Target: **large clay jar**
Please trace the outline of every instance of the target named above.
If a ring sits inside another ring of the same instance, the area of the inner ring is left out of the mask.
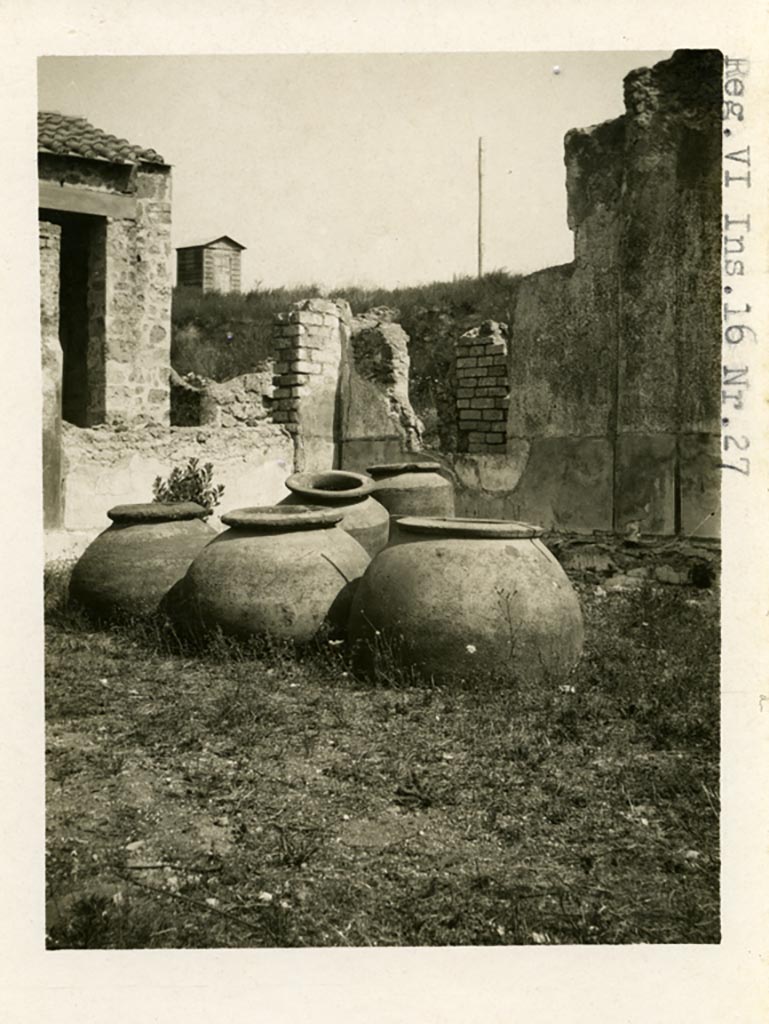
[[[368,471],[375,481],[374,496],[388,511],[392,517],[409,516],[453,516],[455,511],[454,489],[451,481],[441,475],[442,466],[435,462],[405,462],[401,463],[383,464],[368,467]]]
[[[208,511],[196,503],[152,503],[115,506],[106,514],[113,523],[89,545],[74,567],[70,583],[70,596],[96,617],[105,620],[132,617],[142,617],[154,614],[167,594],[184,576],[195,557],[217,534],[205,521]]]
[[[360,543],[371,558],[388,543],[389,515],[386,509],[371,496],[375,485],[371,478],[356,472],[335,470],[315,473],[295,473],[286,480],[286,486],[292,493],[281,501],[280,505],[322,506],[332,508],[343,514],[339,525]]]
[[[173,613],[175,619],[186,618],[185,626],[206,631],[216,629],[243,638],[258,636],[309,642],[326,623],[332,632],[345,630],[354,589],[370,561],[366,552],[350,534],[337,527],[343,516],[339,511],[322,507],[302,508],[282,505],[234,510],[220,517],[228,528],[207,546],[189,568]]]
[[[348,632],[358,670],[369,671],[383,650],[393,652],[400,663],[436,680],[452,677],[470,678],[479,673],[524,685],[562,679],[577,663],[583,647],[583,622],[578,598],[559,563],[540,540],[540,528],[507,521],[405,517],[398,523],[405,542],[387,548],[373,559],[355,595]]]

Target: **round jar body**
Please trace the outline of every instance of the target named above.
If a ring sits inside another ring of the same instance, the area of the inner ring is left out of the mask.
[[[279,505],[312,506],[321,506],[335,509],[343,515],[338,525],[353,537],[365,549],[370,558],[387,545],[389,530],[389,513],[372,495],[375,485],[372,479],[361,474],[345,471],[327,471],[316,473],[297,473],[288,478],[286,485],[292,493],[281,501]]]
[[[149,503],[145,505],[118,506],[107,513],[114,522],[90,544],[75,565],[70,582],[69,595],[98,619],[111,620],[129,617],[144,617],[155,614],[168,593],[184,576],[196,556],[217,534],[204,520],[206,510],[191,503],[172,505]]]
[[[274,506],[269,508],[240,510],[221,517],[229,527],[196,557],[186,576],[172,615],[189,627],[206,630],[219,629],[228,634],[244,638],[252,636],[273,637],[303,643],[312,640],[325,623],[334,633],[344,631],[349,614],[353,591],[370,561],[364,549],[346,532],[336,526],[340,515],[324,509],[296,509],[290,506]]]
[[[373,667],[379,645],[385,641],[402,665],[416,669],[421,675],[438,679],[482,674],[523,684],[549,682],[563,678],[578,662],[585,637],[579,599],[559,563],[538,538],[537,528],[512,529],[524,524],[455,520],[430,528],[430,520],[405,518],[398,524],[403,532],[412,534],[408,542],[388,547],[374,559],[358,587],[351,611],[349,634],[358,670],[367,671]],[[414,523],[424,524],[418,533]]]
[[[440,463],[421,462],[385,464],[369,467],[368,471],[375,480],[374,497],[387,509],[391,517],[412,516],[451,517],[455,512],[454,488],[451,481],[442,476]]]

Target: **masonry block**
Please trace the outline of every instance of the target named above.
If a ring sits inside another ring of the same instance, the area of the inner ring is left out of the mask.
[[[578,532],[607,531],[612,530],[612,473],[613,455],[611,442],[605,438],[552,437],[523,442],[508,438],[508,455],[516,445],[526,445],[528,453],[517,487],[505,499],[504,516],[531,522],[552,529],[574,530]]]
[[[302,359],[291,362],[291,369],[292,373],[297,373],[310,375],[314,375],[322,372],[320,365]]]
[[[675,533],[675,487],[676,439],[673,434],[621,434],[617,437],[615,475],[615,526],[621,533],[632,524],[636,524],[642,533],[664,535]]]
[[[324,323],[323,314],[305,310],[293,309],[287,315],[288,323],[309,326],[323,327]]]
[[[721,436],[717,434],[698,434],[680,436],[679,444],[681,503],[681,532],[686,536],[716,538],[720,536],[721,518],[721,464],[722,459]]]
[[[490,385],[485,383],[479,383],[475,393],[482,397],[497,397],[508,398],[508,393],[506,388],[495,385]]]

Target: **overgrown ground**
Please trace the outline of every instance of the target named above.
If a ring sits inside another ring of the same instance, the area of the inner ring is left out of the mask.
[[[66,571],[47,578],[47,880],[49,948],[437,945],[551,943],[718,942],[718,770],[719,666],[718,603],[712,590],[644,584],[638,591],[606,593],[589,582],[578,582],[587,624],[586,657],[569,683],[541,692],[484,681],[454,685],[404,685],[395,672],[368,684],[355,681],[334,644],[298,658],[286,650],[248,650],[220,639],[200,651],[185,650],[159,627],[133,626],[98,632],[65,600]]]
[[[257,288],[245,293],[202,293],[198,288],[174,287],[172,314],[172,364],[179,374],[193,372],[218,380],[251,371],[273,355],[273,324],[275,316],[286,311],[297,301],[327,294],[315,282],[279,288]],[[331,297],[346,299],[356,315],[374,307],[385,306],[397,310],[400,321],[419,349],[425,328],[422,322],[426,314],[442,312],[458,319],[473,314],[478,321],[488,318],[510,321],[520,276],[498,269],[480,277],[461,277],[454,280],[393,289],[367,288],[352,285],[336,288]],[[198,328],[197,336],[185,334],[184,329],[192,326]]]
[[[453,345],[462,332],[488,318],[510,323],[521,276],[497,269],[480,277],[471,277],[394,289],[367,289],[352,285],[335,290],[333,297],[346,299],[356,315],[376,306],[397,310],[398,320],[410,338],[409,347],[410,362],[409,385],[410,398],[425,427],[425,443],[446,451],[455,449],[455,383],[453,379]],[[219,381],[262,368],[273,355],[273,322],[276,314],[287,311],[293,302],[320,295],[321,291],[317,283],[286,288],[255,289],[247,293],[205,293],[189,288],[175,288],[173,297],[171,362],[175,370],[183,375],[191,372]]]

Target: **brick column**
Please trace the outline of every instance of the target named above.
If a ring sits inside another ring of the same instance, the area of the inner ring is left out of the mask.
[[[473,453],[505,454],[506,449],[506,423],[509,400],[509,383],[507,365],[507,325],[486,320],[480,327],[470,330],[461,336],[455,346],[457,393],[458,451]]]
[[[276,359],[274,370],[273,420],[284,425],[294,435],[295,451],[296,470],[320,470],[333,468],[338,464],[337,447],[339,428],[339,412],[338,397],[341,365],[350,325],[351,316],[349,304],[342,300],[309,299],[295,304],[288,312],[277,316],[274,324]]]
[[[61,419],[63,355],[59,337],[60,248],[61,240],[61,226],[42,220],[39,224],[41,348],[43,399],[43,481],[44,527],[49,530],[60,525],[62,517],[62,466]]]

